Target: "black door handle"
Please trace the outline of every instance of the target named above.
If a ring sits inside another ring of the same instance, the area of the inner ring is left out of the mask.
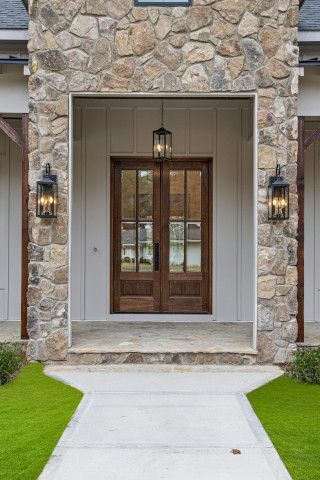
[[[155,271],[159,271],[160,267],[160,244],[158,243],[154,243],[154,269]]]

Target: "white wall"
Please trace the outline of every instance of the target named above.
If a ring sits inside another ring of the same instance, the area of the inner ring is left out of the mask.
[[[11,141],[0,131],[0,320],[20,320],[21,278],[21,153],[17,146]],[[10,122],[17,128],[20,122]]]
[[[308,67],[304,67],[304,76],[299,76],[299,84],[298,107],[298,116],[320,116],[320,67],[316,67],[312,68]]]
[[[28,113],[28,76],[23,75],[23,65],[0,65],[0,110],[1,114],[8,113],[19,113],[17,114]]]
[[[253,217],[253,156],[249,101],[238,99],[172,99],[165,99],[165,126],[173,132],[173,153],[178,156],[209,156],[213,158],[214,237],[213,256],[214,286],[213,299],[214,319],[221,321],[253,321],[254,261]],[[110,156],[150,156],[152,149],[152,130],[159,127],[161,118],[161,99],[90,99],[75,100],[73,180],[72,245],[71,319],[100,320],[109,318],[109,178]],[[241,289],[245,279],[246,289]]]
[[[304,296],[305,300],[305,322],[316,321],[320,321],[320,141],[309,147],[305,154],[305,249],[305,254],[304,258],[305,266],[305,292]],[[305,134],[308,138],[314,130],[320,127],[320,121],[308,121],[305,125]]]

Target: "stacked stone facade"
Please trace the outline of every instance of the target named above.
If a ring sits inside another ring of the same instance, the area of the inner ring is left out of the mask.
[[[28,310],[29,358],[43,360],[65,360],[67,353],[68,290],[68,131],[69,120],[68,97],[70,92],[155,93],[199,93],[211,95],[218,93],[256,93],[258,112],[258,272],[257,279],[258,301],[258,361],[283,363],[295,348],[297,303],[296,235],[298,214],[296,189],[298,61],[297,32],[298,0],[194,0],[193,7],[147,8],[134,7],[134,0],[30,0],[30,14],[30,123],[29,134],[30,192],[29,211],[30,225]],[[44,166],[48,161],[57,172],[59,180],[59,197],[58,218],[53,221],[40,219],[35,216],[35,186]],[[284,167],[282,172],[291,185],[289,221],[271,223],[267,218],[267,189],[269,175],[273,174],[277,163]]]

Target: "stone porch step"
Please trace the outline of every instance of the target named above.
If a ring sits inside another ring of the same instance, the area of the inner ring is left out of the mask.
[[[73,322],[73,344],[68,353],[68,363],[73,364],[165,364],[191,365],[226,364],[247,365],[256,363],[256,351],[252,349],[252,324],[246,323],[222,323],[208,322],[198,323],[176,322],[142,322]]]
[[[106,352],[102,353],[84,352],[76,352],[70,349],[68,355],[68,363],[72,365],[125,364],[144,364],[187,365],[251,365],[256,363],[257,352],[253,350],[250,352],[176,352]]]

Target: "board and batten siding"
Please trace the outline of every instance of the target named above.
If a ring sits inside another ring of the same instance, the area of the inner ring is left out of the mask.
[[[0,321],[5,321],[9,320],[20,321],[21,315],[21,245],[21,151],[4,133],[0,132]],[[12,121],[11,123],[17,130],[20,125],[19,121]]]
[[[213,157],[213,319],[220,321],[252,321],[254,309],[254,242],[252,117],[250,101],[245,99],[167,98],[164,102],[164,125],[173,132],[173,154],[177,156]],[[103,320],[109,318],[110,288],[110,246],[110,157],[123,156],[150,157],[152,150],[152,131],[161,125],[161,99],[135,98],[80,98],[75,100],[74,112],[73,185],[72,214],[71,283],[71,319],[76,320]]]
[[[304,258],[305,266],[304,270],[305,280],[305,290],[304,294],[305,306],[305,322],[320,322],[320,142],[316,142],[309,147],[305,152],[305,215],[304,219],[305,225],[305,253]],[[316,129],[320,127],[320,120],[316,121],[306,121],[305,126],[305,138],[308,138]]]

